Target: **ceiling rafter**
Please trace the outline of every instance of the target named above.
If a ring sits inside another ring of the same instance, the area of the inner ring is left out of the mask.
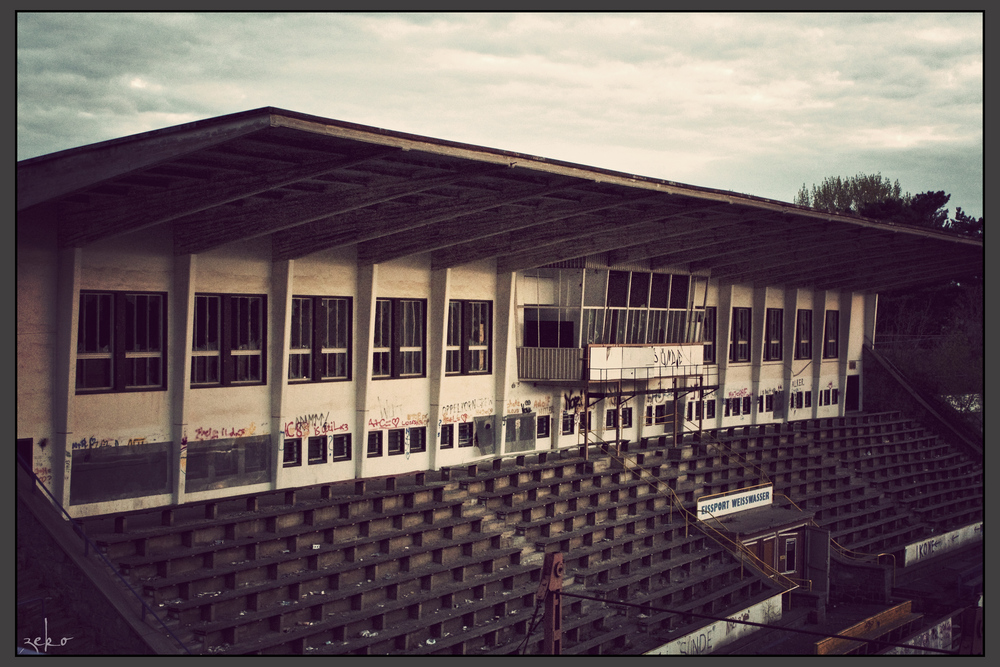
[[[177,220],[175,224],[175,254],[183,254],[204,252],[237,239],[250,239],[270,234],[310,222],[327,218],[469,179],[475,175],[469,171],[455,171],[447,175],[410,179],[364,190],[351,195],[304,195],[276,203],[260,203],[248,204],[246,213],[238,211],[220,219],[214,210]],[[471,171],[481,173],[497,170],[497,166],[489,165]]]
[[[688,210],[680,212],[657,212],[645,214],[641,218],[615,225],[605,225],[611,228],[588,237],[567,239],[540,247],[535,247],[520,253],[498,258],[497,269],[499,273],[531,268],[606,252],[646,240],[650,241],[661,240],[675,235],[680,236],[690,233],[689,227],[678,227],[670,223],[684,218],[696,212]],[[718,221],[714,222],[694,221],[698,226],[706,231],[733,223]]]
[[[652,197],[629,199],[618,197],[609,202],[607,196],[589,196],[586,201],[573,204],[558,204],[529,213],[513,215],[475,215],[457,218],[417,238],[409,234],[396,234],[367,243],[378,244],[378,250],[370,253],[359,248],[359,261],[376,263],[411,255],[447,249],[451,252],[460,252],[467,261],[477,261],[493,255],[480,249],[483,244],[497,243],[506,248],[514,236],[532,228],[542,229],[568,219],[635,205]]]
[[[173,189],[157,194],[130,198],[95,211],[84,210],[80,213],[64,212],[60,221],[60,240],[63,246],[81,246],[103,239],[149,227],[304,180],[366,161],[389,155],[391,149],[361,152],[353,156],[321,160],[281,171],[235,177],[228,175],[206,183]]]
[[[522,203],[529,200],[537,199],[572,186],[572,182],[565,180],[555,184],[525,186],[521,183],[502,192],[452,201],[446,204],[439,203],[410,206],[390,213],[373,211],[346,219],[341,216],[319,219],[276,236],[272,240],[275,258],[291,259],[338,245],[362,243],[394,234],[407,233],[412,235],[413,230],[437,223],[443,223],[471,212],[483,211],[498,207]],[[491,170],[508,168],[492,166]]]

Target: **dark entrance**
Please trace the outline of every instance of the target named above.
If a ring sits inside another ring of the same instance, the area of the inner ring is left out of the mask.
[[[16,454],[18,459],[23,460],[29,471],[33,466],[33,438],[24,438],[16,440]]]
[[[858,411],[860,408],[860,397],[859,384],[860,376],[856,375],[848,375],[847,380],[845,399],[845,411]]]

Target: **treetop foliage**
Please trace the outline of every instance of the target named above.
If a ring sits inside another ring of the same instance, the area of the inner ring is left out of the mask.
[[[943,191],[930,191],[914,195],[903,193],[898,180],[891,181],[880,174],[867,175],[860,173],[852,177],[842,178],[838,176],[828,177],[809,190],[804,183],[794,199],[795,204],[841,214],[857,215],[868,218],[935,229],[979,238],[983,236],[984,219],[970,216],[957,207],[954,218],[949,217],[949,212],[946,206],[951,196]]]

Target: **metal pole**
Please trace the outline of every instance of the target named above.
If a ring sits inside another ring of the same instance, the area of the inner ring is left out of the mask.
[[[562,584],[564,569],[564,561],[561,553],[546,553],[539,587],[535,597],[539,601],[544,600],[544,630],[543,653],[551,655],[560,655],[562,634],[561,604]]]

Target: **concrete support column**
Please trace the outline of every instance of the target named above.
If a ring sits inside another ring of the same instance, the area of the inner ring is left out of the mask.
[[[497,299],[494,309],[495,329],[495,350],[505,350],[504,358],[505,362],[502,367],[494,367],[494,393],[495,397],[494,404],[496,419],[496,453],[500,454],[506,444],[506,431],[505,408],[509,392],[519,383],[517,364],[516,334],[515,273],[498,273],[496,294]]]
[[[442,392],[446,366],[446,356],[444,352],[447,344],[447,330],[449,311],[451,269],[432,270],[431,277],[431,296],[428,317],[428,376],[430,388],[430,400],[428,426],[428,443],[429,467],[433,470],[439,470],[438,456],[440,445],[441,426],[443,421],[442,406]]]
[[[757,403],[756,399],[759,389],[765,344],[767,344],[767,287],[755,286],[753,292],[751,323],[751,343],[750,348],[751,370],[750,386],[751,396],[751,424],[756,424],[758,420]]]
[[[187,449],[186,409],[191,391],[191,372],[190,355],[193,345],[194,288],[198,256],[189,254],[175,257],[174,262],[173,290],[170,301],[170,344],[173,351],[169,369],[169,384],[171,395],[173,453],[172,457],[173,485],[173,503],[178,504],[184,502]]]
[[[70,508],[70,491],[72,468],[72,448],[74,424],[74,410],[76,371],[74,342],[78,326],[82,257],[82,248],[63,248],[58,251],[57,290],[57,321],[66,325],[58,327],[56,338],[56,355],[53,385],[52,408],[55,436],[52,443],[52,492],[65,508]]]
[[[358,439],[353,445],[354,449],[353,456],[356,478],[363,478],[372,474],[372,467],[367,465],[368,413],[368,398],[372,388],[372,344],[374,335],[376,298],[378,281],[379,265],[359,263],[357,273],[357,286],[356,323],[354,342],[354,358],[355,382],[357,389],[356,419],[354,432],[358,434]]]
[[[288,354],[290,337],[294,260],[273,261],[271,274],[272,282],[270,305],[270,352],[270,369],[269,373],[271,413],[270,433],[271,441],[271,483],[273,489],[282,488],[284,426],[288,413],[285,399],[288,382]]]
[[[718,286],[718,295],[716,341],[716,359],[718,370],[718,382],[719,388],[714,395],[716,402],[716,417],[711,423],[706,423],[705,428],[710,429],[717,429],[722,427],[726,384],[732,331],[732,317],[733,283],[720,282]]]

